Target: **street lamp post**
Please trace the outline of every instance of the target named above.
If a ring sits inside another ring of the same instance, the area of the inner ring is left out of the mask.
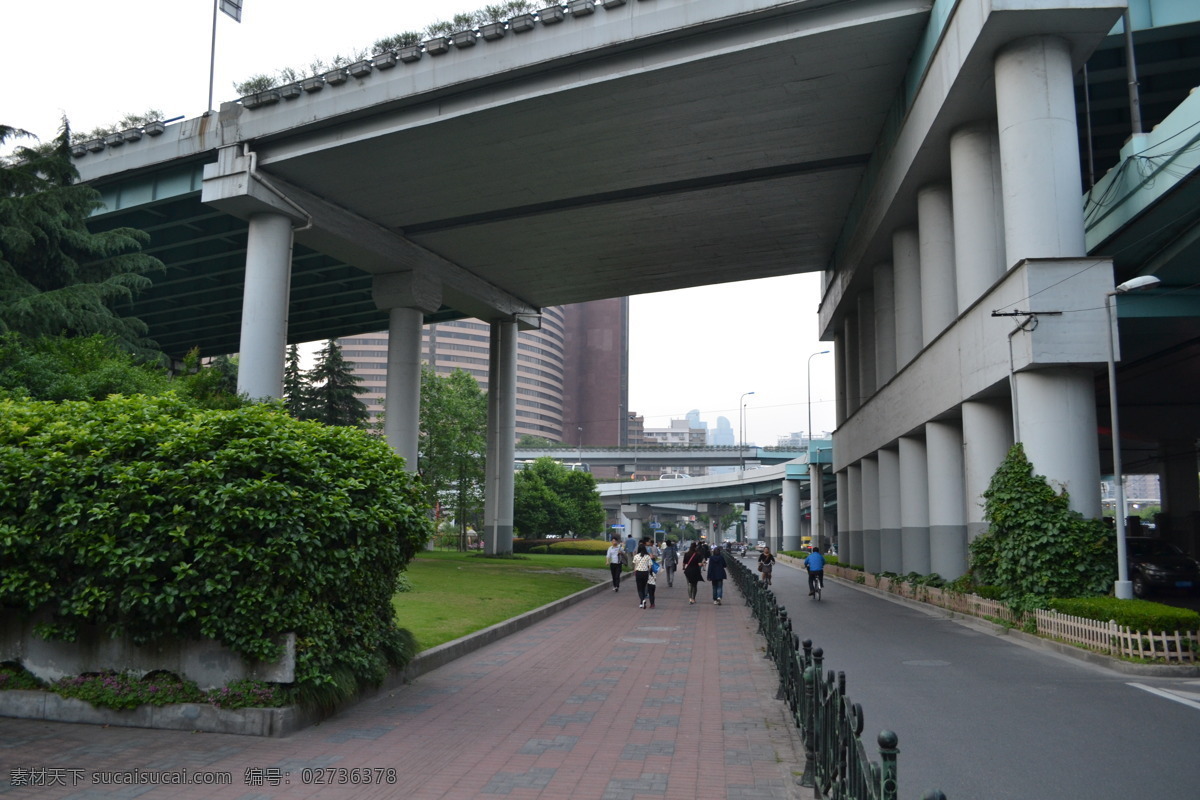
[[[1118,578],[1114,586],[1115,597],[1119,599],[1133,599],[1132,585],[1129,580],[1126,550],[1125,497],[1123,483],[1117,392],[1114,339],[1117,333],[1112,311],[1112,296],[1153,287],[1162,282],[1156,277],[1147,275],[1134,278],[1119,285],[1105,296],[1105,306],[1109,330],[1107,340],[1109,397],[1110,401],[1110,421],[1112,445],[1112,459],[1115,489],[1115,505],[1114,514],[1117,543]]]
[[[813,357],[824,354],[829,354],[829,350],[814,352],[808,357],[807,364],[806,386],[807,390],[808,436],[807,454],[810,495],[810,535],[812,543],[819,548],[820,544],[820,533],[817,527],[822,524],[821,518],[823,510],[823,486],[818,490],[813,464],[813,445],[811,382],[811,362]],[[822,507],[818,510],[818,501]]]
[[[577,464],[582,465],[582,440],[583,430],[584,430],[582,426],[577,426],[578,434],[578,453]],[[582,469],[582,466],[579,467]]]
[[[744,401],[745,397],[756,393],[751,391],[743,393],[739,399],[739,447],[740,467],[743,472],[745,468],[745,459],[744,455],[745,443],[745,406]]]

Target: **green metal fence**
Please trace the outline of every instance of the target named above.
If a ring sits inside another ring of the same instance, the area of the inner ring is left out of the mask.
[[[759,631],[766,639],[768,656],[775,662],[780,680],[780,697],[787,705],[794,723],[800,730],[805,749],[806,765],[800,784],[816,789],[820,796],[834,800],[897,800],[897,738],[894,732],[883,730],[877,738],[879,762],[870,758],[860,738],[864,724],[863,708],[847,698],[845,673],[824,672],[823,651],[795,634],[786,609],[778,604],[773,592],[756,579],[753,572],[737,559],[729,558],[726,562],[733,578],[758,622]],[[924,794],[922,800],[946,800],[940,790]]]

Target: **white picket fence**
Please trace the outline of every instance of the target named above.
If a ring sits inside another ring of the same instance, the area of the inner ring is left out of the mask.
[[[1194,649],[1200,638],[1200,631],[1150,632],[1136,631],[1112,621],[1102,622],[1040,609],[1034,612],[1037,633],[1042,636],[1113,656],[1189,664],[1200,661]],[[1022,620],[1001,602],[970,594],[955,593],[932,587],[911,584],[905,581],[856,571],[830,564],[826,569],[829,573],[901,596],[928,603],[951,611],[1005,622],[1019,627]]]

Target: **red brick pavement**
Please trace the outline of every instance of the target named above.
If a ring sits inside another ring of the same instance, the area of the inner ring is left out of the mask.
[[[794,782],[803,769],[803,747],[775,693],[778,683],[750,614],[730,581],[724,606],[707,600],[688,605],[685,586],[659,587],[657,609],[639,610],[632,587],[590,598],[546,620],[429,673],[409,684],[348,709],[329,721],[281,739],[0,719],[0,796],[13,799],[196,798],[267,800],[286,798],[411,798],[415,800],[504,797],[514,800],[564,798],[575,800],[812,798]],[[229,775],[227,785],[153,786],[143,781],[185,771],[189,777],[206,770]],[[100,784],[108,771],[145,773],[135,785]]]

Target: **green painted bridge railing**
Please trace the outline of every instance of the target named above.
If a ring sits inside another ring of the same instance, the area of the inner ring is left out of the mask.
[[[860,705],[848,700],[845,672],[823,674],[823,651],[794,634],[786,609],[778,605],[773,592],[762,584],[740,559],[729,558],[726,562],[734,580],[751,609],[766,640],[768,656],[775,662],[780,681],[780,698],[787,704],[792,720],[800,730],[805,749],[806,765],[800,784],[815,789],[819,796],[833,800],[897,800],[897,734],[888,730],[882,731],[877,738],[879,762],[870,758],[860,738],[864,725],[864,714]],[[924,795],[921,800],[946,800],[944,793],[935,790]]]

